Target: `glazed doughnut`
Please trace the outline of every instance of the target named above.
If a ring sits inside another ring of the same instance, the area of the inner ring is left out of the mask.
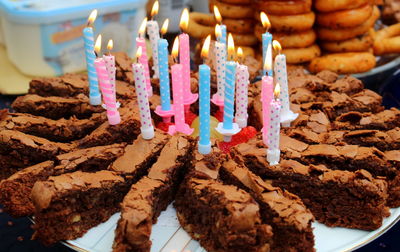
[[[201,39],[206,37],[210,34],[214,35],[214,27],[216,23],[213,15],[203,13],[195,12],[191,12],[189,15],[189,22],[187,32],[189,35],[198,39]]]
[[[314,24],[315,19],[315,15],[313,11],[308,13],[301,14],[295,15],[287,15],[283,16],[277,15],[268,15],[268,17],[271,23],[271,26],[272,30],[280,32],[288,32],[303,31],[311,29]],[[260,19],[260,15],[257,13],[255,16],[257,20],[261,22]]]
[[[343,41],[322,41],[319,43],[322,49],[326,51],[335,53],[352,52],[364,52],[369,50],[373,44],[374,42],[373,37],[368,33],[362,36],[347,40]]]
[[[380,15],[380,13],[379,9],[375,6],[373,9],[373,12],[370,18],[361,25],[353,28],[349,28],[337,29],[333,30],[328,28],[318,27],[317,30],[318,37],[320,40],[333,41],[340,41],[347,40],[366,33],[373,26]]]
[[[311,61],[313,59],[320,56],[321,52],[319,47],[317,46],[319,45],[314,44],[314,45],[304,48],[295,48],[283,49],[281,54],[285,54],[287,63],[292,64],[299,64]]]
[[[254,29],[254,19],[229,19],[225,18],[223,21],[223,22],[226,26],[228,31],[231,32],[235,33],[244,34],[252,33],[252,32]]]
[[[393,25],[385,28],[376,32],[376,39],[374,45],[374,54],[379,55],[391,53],[399,53],[400,51],[400,23]]]
[[[328,13],[319,13],[316,20],[317,24],[321,26],[333,29],[354,27],[360,25],[364,22],[371,16],[373,9],[372,5],[367,4],[358,8],[354,9],[337,11]]]
[[[257,10],[266,12],[267,14],[278,15],[295,15],[300,14],[307,13],[311,12],[312,2],[312,0],[303,0],[287,1],[273,0],[269,1],[260,0],[256,0],[255,2],[255,6]]]
[[[220,1],[225,3],[238,5],[251,4],[252,0],[220,0]]]
[[[235,43],[235,46],[252,46],[257,44],[258,42],[258,41],[257,37],[253,34],[244,34],[232,33],[233,38]]]
[[[213,6],[216,5],[218,8],[223,18],[232,18],[237,19],[252,18],[254,15],[254,10],[251,5],[235,5],[222,2],[221,2],[217,0],[209,0],[209,6],[210,10],[213,10]]]
[[[355,53],[341,53],[331,54],[316,58],[312,60],[309,66],[309,70],[313,73],[319,72],[323,70],[329,70],[335,72],[339,74],[347,74],[367,72],[376,66],[376,61],[375,57],[372,53],[366,52],[357,52]]]
[[[314,5],[316,9],[320,12],[332,12],[341,10],[352,9],[358,8],[368,3],[369,3],[370,0],[314,0]]]
[[[278,41],[279,41],[282,47],[285,48],[302,48],[307,47],[313,44],[316,40],[316,34],[314,30],[311,29],[307,31],[298,32],[289,34],[285,33],[273,33],[273,38]],[[261,41],[262,35],[265,31],[265,30],[260,23],[255,26],[255,36],[256,34],[258,40]]]

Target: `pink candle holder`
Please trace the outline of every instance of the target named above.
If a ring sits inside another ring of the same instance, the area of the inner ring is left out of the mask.
[[[223,98],[218,95],[218,93],[215,93],[212,97],[211,102],[217,106],[218,106],[220,111],[223,112],[224,105],[224,101]]]
[[[171,104],[171,109],[167,111],[162,110],[162,107],[160,105],[156,107],[156,110],[154,112],[159,116],[163,118],[163,122],[165,123],[169,123],[171,122],[171,118],[174,114],[174,111],[173,104]]]

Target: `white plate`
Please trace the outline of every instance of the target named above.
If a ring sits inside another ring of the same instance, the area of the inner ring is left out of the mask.
[[[351,251],[365,245],[378,237],[395,225],[400,218],[400,208],[391,209],[391,217],[384,219],[382,227],[377,230],[371,232],[344,228],[331,228],[319,223],[314,223],[315,247],[318,252],[328,252]],[[151,238],[153,244],[150,252],[170,252],[175,251],[205,252],[198,242],[194,240],[181,228],[176,216],[175,210],[171,203],[166,211],[162,212],[157,222],[153,227]],[[120,214],[116,213],[108,221],[90,230],[81,238],[71,241],[64,242],[65,245],[79,252],[108,252],[112,251],[112,245],[114,238],[114,231]]]

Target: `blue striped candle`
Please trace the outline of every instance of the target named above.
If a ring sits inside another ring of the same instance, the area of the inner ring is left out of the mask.
[[[94,64],[94,63],[96,56],[94,52],[94,38],[93,31],[92,27],[85,27],[83,30],[83,36],[84,40],[85,52],[87,68],[89,84],[89,92],[90,104],[93,105],[100,105],[102,101],[101,100],[101,96],[99,88],[96,70]]]
[[[168,43],[166,39],[159,39],[158,42],[158,53],[159,75],[160,87],[161,103],[161,107],[162,111],[170,111],[171,109],[170,98],[170,84],[168,64]]]
[[[224,103],[224,110],[223,125],[223,129],[228,130],[233,129],[233,123],[234,105],[235,89],[236,63],[232,61],[228,61],[226,64],[226,75],[225,82]]]
[[[199,65],[199,117],[200,121],[199,132],[199,142],[198,149],[201,154],[206,154],[210,153],[211,149],[210,134],[210,67],[205,64]]]
[[[263,65],[265,62],[266,56],[267,54],[268,46],[271,45],[269,50],[272,50],[272,34],[268,32],[267,32],[263,34],[262,35],[262,42],[263,60]],[[268,76],[273,76],[273,72],[272,68],[267,71],[265,68],[263,71],[263,75],[265,76],[268,72]],[[269,55],[272,57],[272,51]]]

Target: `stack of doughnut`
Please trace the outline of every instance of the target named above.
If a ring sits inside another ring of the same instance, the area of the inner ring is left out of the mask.
[[[376,60],[373,53],[374,35],[373,27],[380,15],[378,7],[372,4],[370,0],[315,0],[314,5],[316,11],[316,28],[319,44],[325,55],[314,59],[310,64],[309,68],[311,72],[318,72],[324,70],[331,70],[340,74],[367,72],[376,66]]]
[[[253,31],[255,22],[254,17],[254,10],[251,4],[252,0],[209,0],[209,5],[210,11],[213,11],[214,5],[218,7],[224,23],[227,27],[227,31],[232,34],[235,42],[235,46],[239,46],[246,51],[246,50],[257,45],[258,41]]]
[[[315,14],[312,10],[312,0],[298,0],[294,1],[284,0],[253,0],[253,5],[257,12],[255,16],[258,21],[255,29],[255,33],[260,41],[261,39],[261,34],[265,32],[265,29],[262,25],[260,19],[260,12],[264,12],[267,14],[271,24],[271,30],[274,40],[279,41],[283,48],[282,52],[286,55],[288,63],[293,64],[305,63],[320,55],[320,49],[316,43],[316,34],[313,28],[315,20]]]

